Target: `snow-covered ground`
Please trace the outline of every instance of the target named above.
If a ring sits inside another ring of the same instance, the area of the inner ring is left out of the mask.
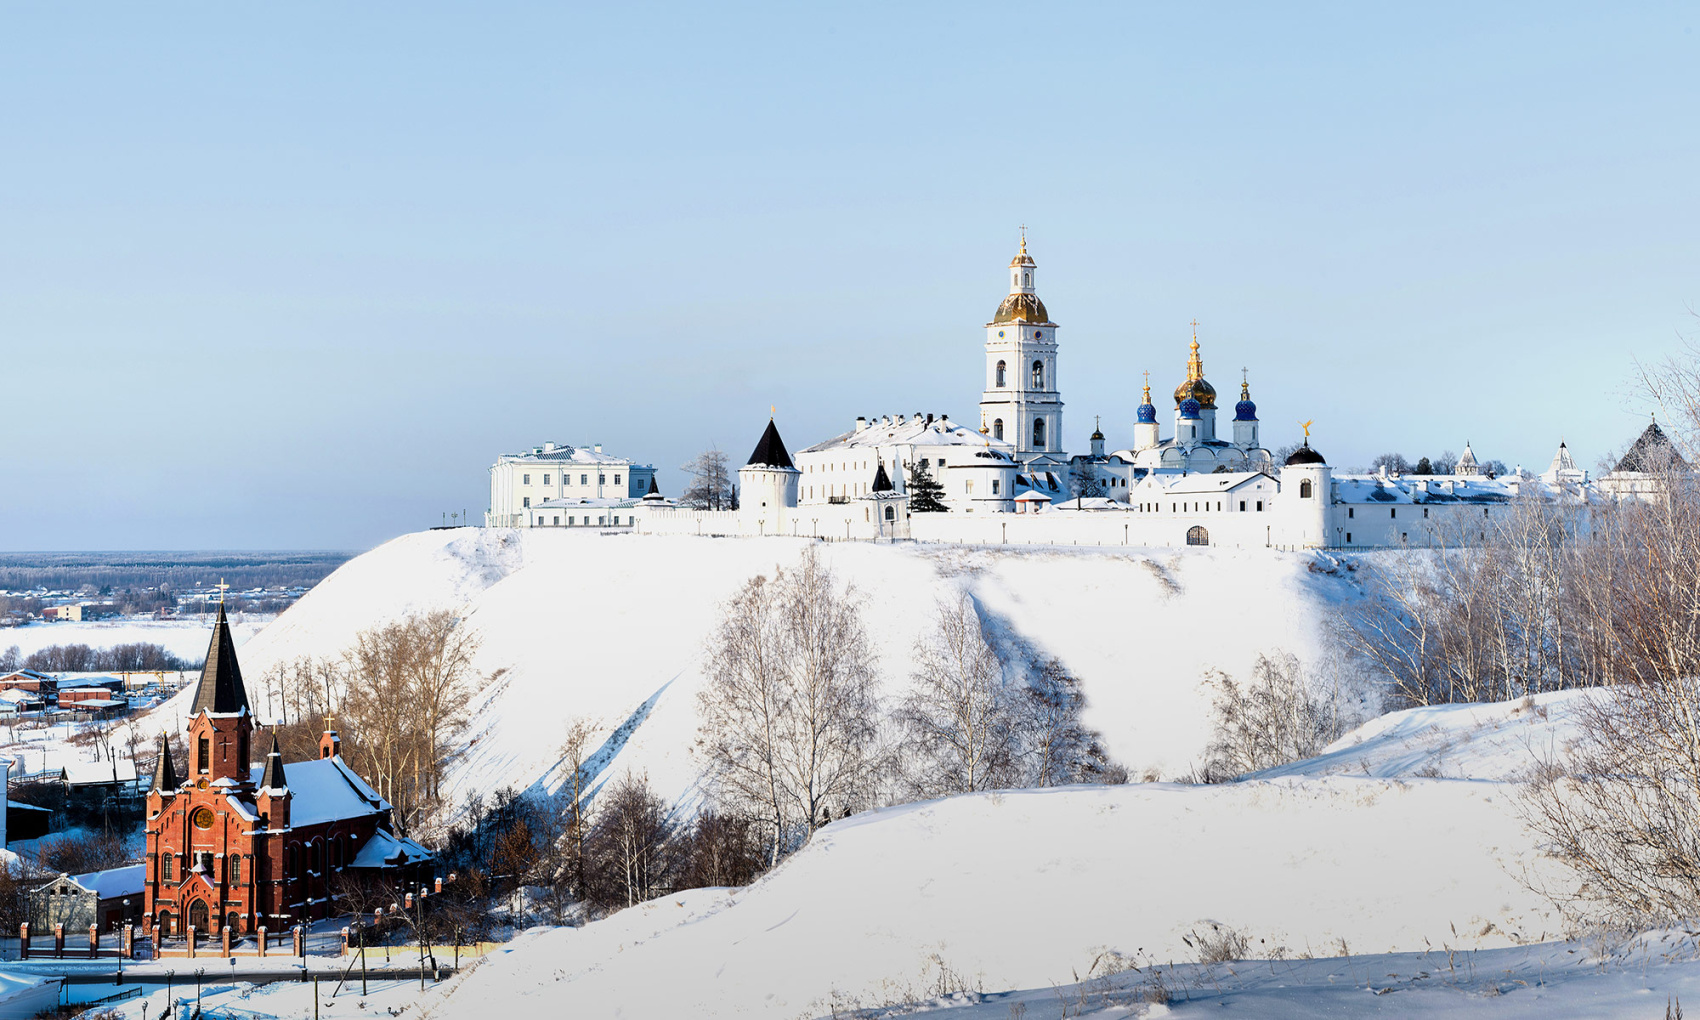
[[[611,775],[628,768],[646,772],[664,797],[689,798],[700,770],[691,756],[703,648],[723,601],[750,577],[795,563],[807,543],[788,539],[714,539],[598,534],[564,530],[465,529],[404,535],[345,564],[241,649],[252,697],[263,698],[255,682],[271,665],[302,655],[331,656],[349,646],[358,632],[412,609],[451,608],[465,615],[483,638],[480,669],[509,671],[478,700],[469,750],[451,778],[453,797],[506,786],[554,785],[563,722],[588,717],[602,726]],[[1349,577],[1313,571],[1313,556],[1260,551],[1039,549],[845,543],[818,546],[831,567],[860,590],[890,694],[906,684],[912,645],[930,622],[936,600],[963,586],[973,593],[1004,637],[1036,654],[1057,656],[1082,679],[1090,723],[1103,733],[1110,751],[1137,775],[1171,778],[1189,773],[1207,740],[1209,699],[1199,680],[1210,667],[1245,676],[1257,655],[1279,649],[1314,658],[1326,620],[1341,601],[1359,597]]]
[[[170,620],[124,619],[82,622],[39,622],[25,626],[0,629],[0,653],[16,645],[23,657],[49,646],[83,644],[99,649],[134,643],[149,643],[161,645],[170,653],[191,662],[200,661],[207,649],[212,621],[190,618]],[[272,618],[269,614],[232,618],[232,633],[239,647],[268,624]]]

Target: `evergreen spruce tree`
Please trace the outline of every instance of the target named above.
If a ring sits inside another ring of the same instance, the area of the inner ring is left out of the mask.
[[[907,487],[911,512],[941,512],[947,510],[942,498],[944,491],[942,483],[932,477],[926,465],[920,462],[916,462],[909,465]]]

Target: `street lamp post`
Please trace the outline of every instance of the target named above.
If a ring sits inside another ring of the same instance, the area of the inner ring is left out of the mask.
[[[118,973],[114,983],[121,986],[123,974],[123,964],[125,955],[124,946],[125,927],[129,926],[129,908],[131,902],[129,898],[123,898],[122,906],[121,928],[119,934]]]

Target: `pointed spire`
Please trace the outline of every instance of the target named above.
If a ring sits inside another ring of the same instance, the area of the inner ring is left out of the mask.
[[[659,495],[659,489],[655,477],[652,475],[650,479],[647,495]]]
[[[287,786],[283,763],[275,731],[272,734],[271,747],[266,759],[259,787],[263,790],[278,792],[286,790]]]
[[[159,738],[159,748],[153,782],[153,791],[163,794],[176,792],[180,786],[171,757],[168,735],[162,731]]]
[[[871,490],[876,493],[893,491],[894,487],[886,471],[882,460],[878,465],[872,484]]]
[[[206,658],[191,709],[192,716],[204,711],[216,714],[236,714],[250,709],[225,611],[221,602]]]
[[[771,418],[746,466],[757,467],[794,468],[792,461],[778,432],[774,422]]]

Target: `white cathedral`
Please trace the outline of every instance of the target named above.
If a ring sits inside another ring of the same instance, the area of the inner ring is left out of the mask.
[[[1171,433],[1164,438],[1148,378],[1134,416],[1131,445],[1108,452],[1104,433],[1094,429],[1089,453],[1070,456],[1063,448],[1058,329],[1037,293],[1036,267],[1023,234],[1020,249],[1009,265],[1009,291],[984,329],[984,382],[977,430],[940,414],[862,416],[846,432],[790,454],[771,419],[739,477],[740,509],[714,512],[678,509],[659,499],[634,509],[630,526],[639,532],[1086,545],[1222,545],[1282,548],[1365,548],[1419,546],[1486,540],[1492,521],[1523,495],[1536,495],[1578,508],[1634,489],[1627,463],[1596,484],[1578,470],[1562,442],[1548,470],[1538,475],[1518,469],[1493,478],[1480,470],[1469,446],[1451,475],[1390,474],[1337,475],[1308,440],[1279,464],[1261,442],[1258,414],[1245,376],[1225,430],[1219,429],[1217,390],[1206,378],[1195,324],[1184,379],[1174,388]],[[938,507],[911,505],[935,502],[909,490],[922,475],[938,483]],[[1664,440],[1654,425],[1636,447]]]

